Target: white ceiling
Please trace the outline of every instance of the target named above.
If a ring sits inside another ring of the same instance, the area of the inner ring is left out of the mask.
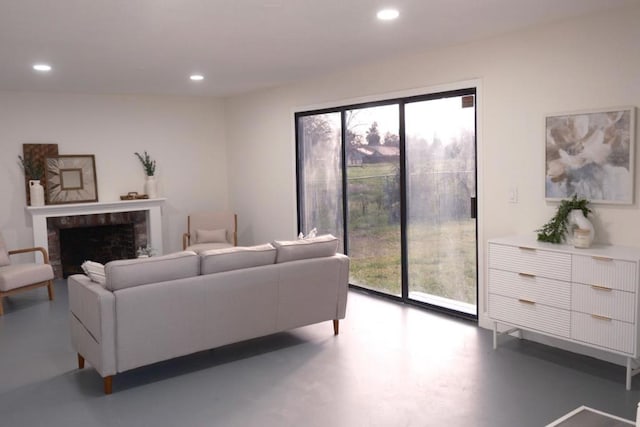
[[[381,59],[489,37],[518,29],[637,3],[636,0],[265,0],[0,0],[0,90],[193,95],[230,95],[304,79],[352,66],[374,62]],[[396,6],[400,11],[400,18],[392,22],[378,22],[374,16],[379,6]],[[47,74],[36,73],[30,67],[37,62],[51,63],[53,70]],[[187,76],[196,72],[206,76],[203,82],[191,82]]]

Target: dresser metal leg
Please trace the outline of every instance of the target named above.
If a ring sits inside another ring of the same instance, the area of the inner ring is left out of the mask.
[[[493,349],[496,350],[497,348],[497,322],[493,322]]]
[[[627,391],[631,390],[632,366],[631,368],[631,358],[627,356],[626,371],[626,389]]]

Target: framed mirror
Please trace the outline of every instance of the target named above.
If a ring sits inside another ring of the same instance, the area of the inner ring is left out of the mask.
[[[61,155],[54,157],[49,157],[45,159],[45,179],[46,179],[49,204],[62,204],[73,203],[94,202],[98,202],[97,189],[97,182],[95,168],[95,159],[94,155]]]

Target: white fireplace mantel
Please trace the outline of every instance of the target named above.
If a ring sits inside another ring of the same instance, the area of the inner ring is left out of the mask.
[[[52,217],[86,215],[135,211],[147,211],[148,243],[159,254],[163,254],[162,223],[162,206],[166,198],[155,198],[153,199],[145,199],[105,202],[82,203],[38,206],[29,206],[25,209],[31,214],[33,225],[34,246],[40,246],[48,250],[47,218]],[[41,255],[38,254],[38,259],[41,263]]]

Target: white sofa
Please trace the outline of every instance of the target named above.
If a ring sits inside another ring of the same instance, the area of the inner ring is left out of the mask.
[[[113,261],[105,266],[106,283],[100,285],[84,275],[70,276],[68,280],[72,347],[77,352],[79,368],[83,368],[85,359],[103,376],[105,394],[111,394],[113,375],[142,366],[212,348],[319,322],[333,320],[334,333],[338,334],[338,320],[345,318],[350,260],[344,255],[336,253],[337,241],[334,236],[323,236],[314,239],[274,243],[247,248],[239,247],[208,251],[198,254],[188,251],[144,259]]]

